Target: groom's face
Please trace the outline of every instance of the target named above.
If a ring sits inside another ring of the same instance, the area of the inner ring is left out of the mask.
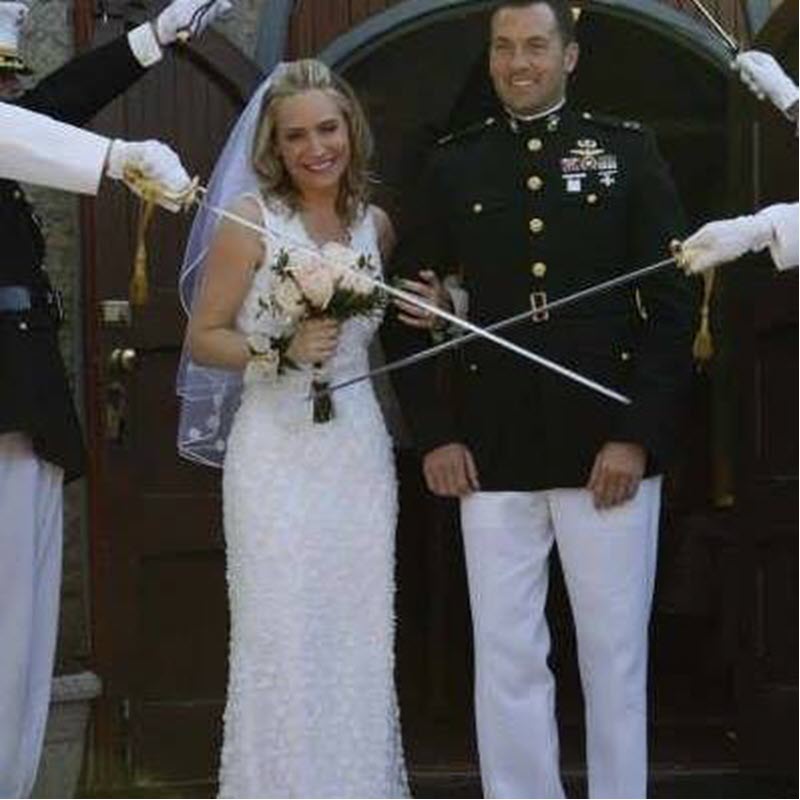
[[[311,90],[282,100],[277,110],[277,142],[279,154],[296,188],[302,193],[336,189],[350,161],[350,148],[348,127],[342,111],[334,98],[320,90]]]
[[[519,114],[528,115],[547,110],[563,98],[568,77],[577,64],[578,47],[575,42],[565,43],[552,10],[546,3],[534,3],[521,7],[502,7],[492,16],[490,50],[490,73],[496,93],[507,108]]]

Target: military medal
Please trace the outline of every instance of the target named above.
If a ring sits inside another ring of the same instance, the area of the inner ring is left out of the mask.
[[[560,160],[562,176],[565,182],[565,188],[568,193],[581,193],[583,188],[583,181],[587,179],[592,172],[598,174],[600,183],[607,188],[615,184],[618,170],[617,155],[608,152],[593,139],[579,139],[574,147],[570,149],[570,155]]]
[[[582,181],[586,178],[587,174],[583,169],[580,158],[572,157],[561,158],[561,167],[562,177],[566,183],[566,191],[570,193],[580,193],[582,189]]]

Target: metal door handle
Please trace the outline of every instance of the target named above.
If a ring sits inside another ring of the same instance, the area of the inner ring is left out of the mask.
[[[108,367],[111,372],[117,374],[129,374],[134,372],[138,365],[138,355],[136,350],[132,348],[115,348],[108,357]]]

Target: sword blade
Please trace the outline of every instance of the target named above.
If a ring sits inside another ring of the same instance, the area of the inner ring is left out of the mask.
[[[495,334],[421,300],[417,296],[400,290],[374,278],[369,278],[372,282],[388,294],[401,299],[470,332],[471,336],[484,338],[522,357],[592,390],[626,405],[631,403],[630,398],[571,369],[526,349]],[[220,217],[239,224],[264,236],[272,232],[266,227],[252,222],[236,214],[212,205],[204,200],[197,200],[198,204]],[[343,384],[326,388],[325,393],[329,394],[336,388],[343,388]],[[347,385],[373,376],[366,374],[356,380],[352,380]],[[313,252],[311,248],[298,243],[299,248]],[[541,313],[548,309],[544,306],[536,311]]]
[[[204,200],[198,200],[197,204],[208,211],[221,218],[231,221],[260,234],[265,237],[272,232],[266,227],[253,222],[232,212],[217,207],[210,204]]]
[[[548,303],[536,310],[537,314],[543,313],[570,305],[587,298],[625,285],[640,279],[676,263],[676,257],[671,257],[597,284],[590,286]],[[413,354],[380,366],[370,371],[331,385],[326,391],[329,393],[358,383],[420,362],[439,355],[451,349],[455,349],[478,338],[473,332],[459,337],[443,342]],[[528,320],[533,316],[533,309],[523,312],[488,325],[483,330],[491,333],[504,329]]]
[[[730,49],[733,55],[737,55],[740,49],[739,45],[736,41],[721,25],[711,13],[703,4],[700,0],[691,0],[691,1],[700,14],[701,14]]]
[[[388,294],[400,298],[468,331],[474,336],[485,339],[536,364],[619,402],[626,405],[631,403],[630,398],[554,361],[522,347],[490,331],[423,301],[416,296],[395,288],[376,279],[370,278],[375,284]],[[331,389],[326,389],[325,394],[329,393]]]

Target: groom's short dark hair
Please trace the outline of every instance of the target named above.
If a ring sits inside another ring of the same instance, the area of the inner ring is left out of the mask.
[[[535,5],[545,5],[549,7],[555,16],[557,26],[564,45],[575,41],[575,22],[571,7],[567,0],[499,0],[495,3],[492,13],[492,20],[500,10],[508,8],[525,8]]]

